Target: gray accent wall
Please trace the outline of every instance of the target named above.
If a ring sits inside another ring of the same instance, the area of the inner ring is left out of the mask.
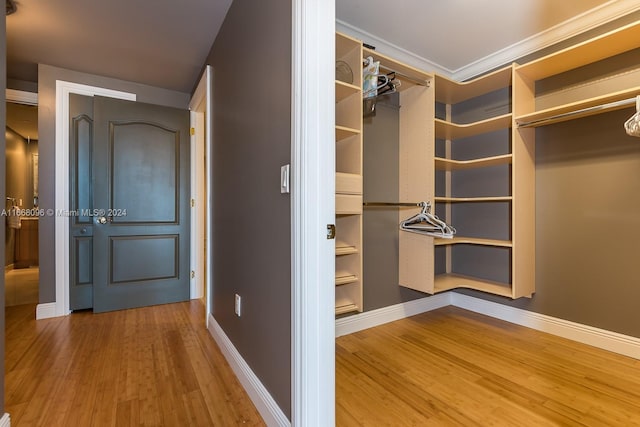
[[[5,401],[4,389],[5,343],[5,290],[4,273],[0,278],[0,377],[0,416],[4,415]],[[0,25],[0,84],[1,91],[0,98],[0,128],[5,128],[6,124],[6,24],[6,20],[2,19]],[[3,135],[0,140],[0,164],[5,165],[5,136]],[[5,179],[4,174],[0,174],[0,197],[3,201],[5,197]],[[0,231],[0,240],[5,241],[6,219],[2,217]],[[4,245],[0,245],[0,260],[5,258],[4,250]]]
[[[123,91],[137,94],[137,101],[147,103],[187,109],[190,98],[190,94],[100,76],[83,73],[42,64],[39,64],[38,80],[39,172],[40,209],[55,209],[55,104],[56,80],[64,81]],[[54,234],[55,230],[54,217],[45,216],[40,218],[39,229],[39,252],[40,274],[39,303],[55,302],[55,245]]]
[[[291,224],[289,194],[280,194],[280,166],[290,163],[291,143],[291,61],[292,15],[291,2],[286,0],[264,2],[234,0],[206,62],[213,66],[213,141],[212,154],[213,216],[212,257],[213,273],[212,311],[216,321],[286,415],[291,416]],[[242,317],[234,315],[234,294],[242,297]]]

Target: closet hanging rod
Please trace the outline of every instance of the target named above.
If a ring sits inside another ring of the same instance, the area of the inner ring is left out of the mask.
[[[531,127],[538,126],[544,123],[587,113],[591,113],[603,110],[607,110],[619,107],[623,107],[629,105],[636,105],[636,97],[598,105],[577,110],[559,114],[544,118],[518,123],[518,127]]]
[[[387,66],[380,62],[380,68],[382,68],[388,73],[393,73],[397,76],[414,83],[415,84],[427,87],[428,89],[431,85],[431,80],[420,80],[409,76],[401,72],[399,72]],[[363,60],[363,64],[366,65],[368,59],[364,58]]]
[[[426,202],[405,203],[381,202],[365,202],[364,201],[363,206],[374,207],[383,207],[387,206],[398,207],[421,207],[425,205],[430,203]]]

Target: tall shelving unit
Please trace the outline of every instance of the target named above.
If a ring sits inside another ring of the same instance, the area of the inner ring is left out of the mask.
[[[433,200],[434,192],[433,180],[434,170],[433,154],[434,132],[434,122],[430,119],[434,114],[434,96],[433,81],[434,75],[401,62],[368,48],[363,48],[363,56],[380,62],[380,71],[386,73],[394,72],[396,77],[401,83],[398,88],[400,105],[399,114],[399,174],[398,179],[399,185],[398,194],[400,203],[413,203]],[[399,255],[398,282],[401,286],[428,293],[433,293],[433,259],[434,255],[433,238],[428,236],[405,232],[398,230],[398,249]],[[398,223],[420,211],[420,208],[402,207],[398,209]]]
[[[535,278],[534,191],[534,154],[530,146],[525,146],[513,137],[513,116],[511,112],[490,116],[474,122],[461,124],[452,121],[452,111],[456,105],[510,87],[513,76],[513,67],[509,66],[468,82],[459,83],[437,74],[435,80],[435,100],[444,106],[444,118],[435,118],[436,151],[434,161],[438,193],[434,199],[437,213],[459,230],[454,239],[435,239],[436,255],[435,277],[433,293],[459,288],[469,288],[511,298],[530,296],[534,291]],[[462,140],[473,147],[472,154],[461,159],[458,147]],[[492,138],[496,131],[503,131],[501,135],[506,141],[496,143]],[[478,181],[478,185],[456,184],[464,180]],[[530,209],[526,219],[520,216],[526,209]],[[513,104],[512,99],[507,99],[507,104]]]
[[[336,145],[336,213],[335,309],[336,315],[363,311],[362,253],[362,90],[362,42],[345,35],[336,32],[336,61],[342,61],[344,67],[351,70],[352,77],[351,81],[343,81],[336,79],[335,85],[336,117],[335,141]]]

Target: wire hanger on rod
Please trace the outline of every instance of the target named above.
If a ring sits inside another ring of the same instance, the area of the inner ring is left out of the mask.
[[[431,202],[422,202],[418,204],[422,207],[421,212],[405,220],[400,223],[400,229],[404,231],[426,235],[434,237],[451,239],[456,233],[455,228],[447,224],[435,215],[430,213],[431,207]]]
[[[640,94],[636,99],[636,113],[624,123],[624,127],[626,132],[629,136],[640,137]]]

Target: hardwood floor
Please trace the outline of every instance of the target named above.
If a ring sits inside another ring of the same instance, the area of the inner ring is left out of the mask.
[[[204,309],[200,300],[138,309],[99,314],[81,312],[62,318],[34,321],[35,305],[24,305],[6,308],[5,410],[10,414],[12,426],[256,426],[265,425],[204,326]]]
[[[32,267],[22,269],[13,269],[5,272],[5,306],[10,306],[26,304],[38,304],[39,280],[39,267]]]
[[[640,426],[640,361],[601,350],[453,307],[449,307],[338,338],[336,345],[336,418],[339,426]]]

